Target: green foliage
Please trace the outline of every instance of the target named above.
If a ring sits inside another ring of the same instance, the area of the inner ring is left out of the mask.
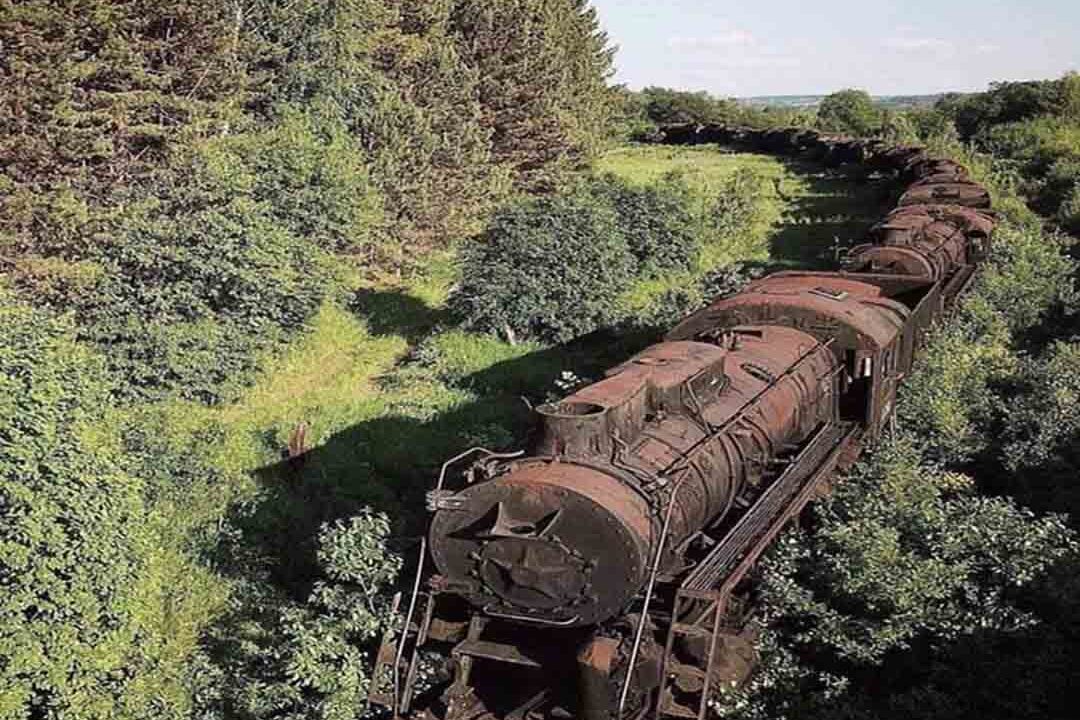
[[[363,712],[369,680],[370,659],[362,647],[375,638],[388,618],[389,600],[384,590],[401,569],[401,560],[386,548],[391,524],[385,515],[366,511],[354,517],[323,526],[319,534],[318,560],[325,578],[316,582],[304,604],[270,591],[264,582],[240,588],[232,614],[210,632],[211,653],[222,661],[210,668],[215,675],[202,696],[197,711],[207,717],[282,718],[316,718],[320,720],[353,720]]]
[[[400,264],[409,249],[437,244],[474,230],[498,194],[504,173],[492,163],[490,130],[482,126],[483,108],[478,99],[478,72],[457,49],[458,37],[451,26],[452,3],[415,4],[367,0],[343,3],[304,2],[268,5],[266,18],[255,25],[281,62],[280,82],[270,88],[269,102],[297,107],[318,103],[333,109],[354,139],[363,146],[373,182],[383,195],[387,222],[382,229],[394,242],[380,247],[382,262]]]
[[[92,292],[68,299],[82,321],[81,335],[105,348],[111,367],[123,381],[120,389],[127,394],[154,397],[172,395],[209,400],[220,398],[226,384],[244,381],[255,367],[259,352],[303,326],[336,283],[326,253],[311,242],[297,238],[277,221],[272,204],[258,198],[259,185],[239,157],[214,145],[207,154],[196,155],[176,170],[175,180],[185,176],[186,182],[157,186],[158,197],[129,207],[118,221],[115,233],[93,248],[93,260],[103,271]]]
[[[854,89],[845,89],[829,95],[823,99],[817,111],[818,123],[825,130],[863,136],[875,134],[882,127],[882,113],[876,108],[872,98],[866,91]]]
[[[580,166],[604,146],[618,105],[617,94],[606,85],[613,71],[613,50],[600,26],[595,9],[585,0],[458,0],[452,15],[452,28],[459,54],[478,74],[477,90],[483,110],[483,125],[491,134],[493,158],[499,165],[509,167],[519,188],[529,190],[551,188],[563,171]]]
[[[917,429],[931,455],[955,465],[972,459],[998,442],[994,431],[996,404],[994,386],[1013,378],[1020,364],[1014,345],[1015,337],[1047,318],[1052,308],[1071,299],[1072,274],[1075,268],[1063,251],[1062,239],[1035,229],[1020,229],[1005,224],[995,233],[992,255],[981,270],[973,290],[962,302],[958,313],[931,337],[919,371],[904,385],[899,411],[905,425]]]
[[[989,91],[965,96],[947,96],[938,103],[936,108],[953,119],[962,137],[971,138],[997,125],[1021,122],[1045,116],[1076,118],[1077,98],[1080,94],[1075,73],[1070,73],[1057,80],[1009,82],[992,82]]]
[[[966,477],[920,466],[920,455],[907,442],[879,448],[870,464],[853,473],[816,511],[820,526],[815,534],[788,548],[809,561],[796,589],[786,577],[768,591],[774,608],[805,629],[792,636],[796,644],[811,644],[854,663],[878,663],[887,652],[906,647],[921,633],[947,639],[981,628],[1015,629],[1030,621],[1010,600],[1017,588],[1031,584],[1071,549],[1075,541],[1061,518],[1037,518],[1004,499],[979,497]]]
[[[617,319],[615,297],[634,275],[635,261],[614,211],[592,193],[579,189],[567,193],[511,203],[498,212],[482,239],[472,245],[465,253],[462,283],[450,300],[451,306],[471,326],[502,333],[510,338],[537,338],[561,341],[592,331]]]
[[[144,494],[144,483],[116,463],[117,442],[104,417],[109,392],[99,359],[75,343],[73,328],[42,313],[13,303],[6,292],[0,298],[0,322],[6,330],[0,344],[0,543],[0,575],[6,588],[0,599],[0,717],[13,720],[30,717],[83,719],[127,717],[138,718],[183,716],[190,708],[191,671],[185,660],[196,651],[198,629],[216,613],[214,581],[164,540],[164,526]]]
[[[759,199],[766,186],[766,179],[752,168],[741,168],[725,180],[719,188],[708,212],[709,231],[723,237],[730,237],[738,233],[743,232],[759,218],[760,210]]]
[[[1008,413],[1007,437],[1002,453],[1006,466],[1013,470],[1043,468],[1051,464],[1068,465],[1070,459],[1075,463],[1076,442],[1080,435],[1080,344],[1059,342],[1051,346],[1045,356],[1024,364],[1020,388],[1012,397],[1003,398],[1007,407],[1000,408],[1002,413]]]
[[[267,212],[283,229],[325,251],[370,257],[383,223],[382,197],[372,185],[363,148],[326,101],[318,101],[304,111],[286,106],[281,107],[279,121],[263,131],[223,137],[206,146],[204,165],[216,181],[242,192],[265,204]]]
[[[646,117],[657,125],[692,123],[704,124],[730,121],[736,113],[737,106],[734,100],[714,98],[705,92],[690,92],[658,87],[648,87],[640,92]]]
[[[680,175],[667,175],[659,182],[644,186],[635,186],[621,180],[612,173],[593,181],[593,192],[614,210],[631,252],[637,260],[639,275],[646,278],[657,277],[667,273],[689,270],[695,264],[701,249],[701,225],[694,213],[696,199],[688,183]]]
[[[96,222],[144,177],[152,174],[173,148],[193,138],[207,137],[242,124],[243,101],[256,82],[235,59],[257,51],[245,33],[238,32],[236,13],[226,5],[208,0],[187,0],[164,7],[148,0],[66,0],[58,3],[32,0],[0,6],[0,73],[6,78],[0,89],[0,152],[4,159],[0,179],[0,221],[5,243],[21,251],[77,252],[92,241]]]
[[[1008,499],[979,496],[970,478],[925,465],[911,440],[902,438],[877,450],[870,462],[859,466],[826,500],[816,506],[813,530],[790,533],[776,547],[763,567],[763,597],[772,628],[763,645],[763,667],[748,687],[728,694],[721,704],[721,717],[755,718],[796,717],[904,717],[892,704],[902,705],[906,680],[921,667],[903,662],[904,654],[935,657],[938,650],[991,633],[1014,635],[1027,631],[1039,622],[1022,600],[1059,562],[1071,557],[1078,547],[1075,536],[1061,517],[1037,518]]]
[[[1018,177],[1017,190],[1030,201],[1035,210],[1058,223],[1067,231],[1075,231],[1080,224],[1076,210],[1080,203],[1080,123],[1080,80],[1074,72],[1058,80],[994,84],[988,92],[962,97],[944,98],[935,109],[934,115],[955,124],[961,135],[993,154]]]
[[[626,318],[644,327],[665,327],[704,304],[709,271],[730,264],[730,256],[747,257],[757,249],[743,246],[758,240],[754,226],[762,219],[761,197],[765,179],[754,170],[739,168],[704,195],[681,175],[669,174],[650,184],[634,184],[609,173],[543,199],[518,201],[499,212],[485,236],[464,258],[463,281],[450,300],[451,308],[469,324],[481,330],[501,332],[504,337],[564,341]]]

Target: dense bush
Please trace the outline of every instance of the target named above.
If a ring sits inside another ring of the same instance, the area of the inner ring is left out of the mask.
[[[878,449],[871,462],[852,473],[815,511],[817,530],[785,545],[783,550],[804,566],[793,574],[784,571],[765,586],[770,608],[798,628],[789,639],[855,664],[877,664],[891,651],[908,648],[921,634],[949,640],[978,629],[1014,630],[1032,621],[1017,604],[1017,589],[1031,584],[1068,553],[1076,542],[1061,518],[1038,518],[1007,500],[979,497],[971,478],[923,466],[915,446],[903,441]]]
[[[318,561],[324,577],[317,581],[304,603],[274,591],[269,583],[255,575],[236,590],[230,613],[209,632],[209,649],[196,710],[199,717],[266,719],[287,717],[326,720],[352,720],[363,714],[370,677],[370,657],[362,648],[376,638],[388,619],[389,599],[385,590],[400,570],[401,560],[387,549],[390,524],[386,516],[365,511],[359,515],[322,526],[318,539]],[[246,561],[244,570],[251,574],[251,560]]]
[[[745,232],[756,221],[760,208],[760,198],[765,186],[765,179],[752,168],[741,168],[725,180],[715,194],[708,211],[707,223],[709,232],[728,237]]]
[[[644,327],[664,327],[701,306],[715,292],[704,252],[707,245],[717,251],[754,235],[752,226],[758,221],[763,177],[751,170],[741,169],[712,191],[691,187],[682,176],[670,175],[646,186],[633,185],[610,175],[591,179],[545,199],[518,201],[500,211],[482,240],[465,255],[463,281],[451,300],[452,308],[472,326],[508,336],[563,341],[622,319]]]
[[[659,87],[648,87],[640,92],[640,100],[644,114],[651,122],[657,125],[693,123],[701,124],[731,121],[737,113],[738,107],[734,100],[716,98],[705,92],[688,92]]]
[[[1062,239],[1035,228],[1023,230],[1008,226],[997,231],[991,256],[977,278],[973,293],[962,301],[959,312],[933,338],[921,362],[922,368],[904,386],[899,411],[905,425],[921,428],[920,435],[927,444],[927,451],[937,458],[954,464],[969,461],[996,443],[994,424],[996,405],[994,387],[1014,377],[1021,363],[1013,342],[1017,336],[1046,319],[1054,306],[1071,301],[1074,266],[1064,253]]]
[[[583,189],[543,198],[519,200],[499,210],[483,237],[466,250],[461,284],[451,299],[451,306],[471,326],[502,333],[511,339],[528,338],[563,341],[588,332],[617,319],[616,297],[634,277],[635,260],[614,211],[602,199]]]
[[[860,136],[872,135],[882,127],[883,113],[877,109],[871,96],[865,90],[847,89],[829,95],[822,100],[817,112],[818,124],[824,130]]]
[[[930,138],[958,130],[960,136],[994,155],[997,164],[1014,172],[1019,180],[1016,188],[1031,204],[1034,209],[1070,232],[1075,232],[1080,226],[1080,119],[1080,75],[1070,73],[1057,80],[993,84],[989,91],[968,96],[946,96],[931,110],[909,116],[922,121],[921,137]]]
[[[200,628],[216,613],[215,579],[163,540],[164,520],[149,503],[142,480],[127,473],[116,459],[118,444],[105,419],[109,389],[100,360],[75,342],[73,328],[44,314],[13,303],[6,292],[0,298],[0,451],[0,628],[0,718],[15,720],[29,717],[89,719],[174,717],[190,709],[192,677],[187,658],[196,652]]]
[[[1056,684],[1043,673],[1068,665],[1026,645],[1054,642],[1025,596],[1036,592],[1057,565],[1074,559],[1078,541],[1062,517],[1038,518],[1009,499],[980,496],[971,478],[925,464],[909,438],[901,437],[879,449],[816,508],[812,525],[783,537],[763,566],[762,595],[770,627],[764,635],[762,665],[748,686],[727,692],[717,707],[721,717],[747,719],[843,717],[855,720],[910,717],[915,703],[918,717],[964,718],[973,706],[999,707],[1006,695],[1031,718],[1039,717],[1040,693]],[[969,688],[970,694],[948,701],[944,698],[919,699],[918,688],[978,682],[973,666],[963,663],[964,647],[977,658],[980,652],[996,652],[995,665],[1010,667],[1001,675],[1030,683],[1021,688]],[[1010,642],[1026,656],[1013,662],[1005,646]],[[1026,666],[1034,659],[1046,663],[1041,667]]]
[[[1021,122],[1045,116],[1052,116],[1075,120],[1080,119],[1080,77],[1075,73],[1069,73],[1057,80],[1008,82],[991,83],[989,91],[963,96],[949,94],[937,103],[936,109],[953,120],[962,137],[970,139],[998,125]]]
[[[220,398],[225,384],[244,382],[256,365],[258,353],[301,328],[326,296],[334,291],[335,277],[325,250],[294,235],[277,220],[272,204],[258,199],[258,184],[235,155],[195,156],[176,173],[185,175],[187,182],[157,186],[158,197],[129,207],[117,222],[115,233],[92,248],[91,260],[102,272],[90,291],[68,299],[81,321],[81,336],[102,346],[125,394],[155,397],[174,395],[209,400]]]
[[[694,264],[701,250],[701,221],[693,212],[698,200],[685,180],[676,175],[665,176],[660,182],[644,186],[634,186],[610,174],[593,182],[593,190],[601,201],[609,204],[616,214],[619,225],[638,264],[638,274],[648,279],[668,273],[689,270]]]

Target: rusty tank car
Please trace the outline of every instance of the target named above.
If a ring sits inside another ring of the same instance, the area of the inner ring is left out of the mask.
[[[885,431],[894,415],[896,388],[911,366],[929,326],[954,302],[986,253],[995,221],[985,189],[967,179],[966,169],[922,150],[789,129],[770,132],[724,125],[688,125],[664,129],[665,142],[677,144],[722,143],[818,158],[829,164],[862,162],[870,172],[891,172],[903,186],[900,204],[852,250],[840,272],[775,272],[683,319],[658,343],[608,371],[604,378],[534,412],[539,430],[529,450],[503,454],[475,447],[446,462],[428,498],[431,526],[419,545],[415,579],[402,610],[403,621],[387,630],[378,654],[368,701],[388,708],[394,717],[430,720],[621,720],[704,719],[717,687],[746,680],[755,663],[751,569],[781,531],[828,487],[834,474]],[[417,698],[418,667],[429,650],[447,659],[447,680]]]

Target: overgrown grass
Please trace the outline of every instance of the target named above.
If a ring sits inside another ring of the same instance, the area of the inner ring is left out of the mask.
[[[526,395],[529,403],[542,398],[563,370],[588,374],[598,358],[611,357],[610,339],[573,343],[565,347],[547,348],[533,344],[512,345],[499,339],[453,328],[443,305],[457,278],[456,258],[449,252],[430,256],[418,270],[405,277],[389,276],[359,279],[350,306],[328,301],[312,322],[309,332],[267,363],[262,375],[237,403],[212,411],[229,430],[232,464],[246,465],[249,471],[278,462],[293,430],[303,422],[310,446],[324,446],[338,436],[390,417],[421,424],[493,397],[526,407],[515,395]],[[878,208],[866,209],[869,192],[853,179],[822,174],[818,168],[782,162],[770,156],[722,154],[715,148],[633,147],[618,150],[600,160],[599,168],[635,182],[650,182],[673,170],[688,171],[688,181],[705,194],[741,169],[751,168],[769,180],[755,199],[760,210],[752,231],[709,248],[691,274],[681,273],[642,283],[627,295],[631,306],[642,306],[650,298],[696,279],[715,266],[738,261],[770,266],[806,266],[829,249],[838,222],[846,223],[853,238]],[[367,465],[390,466],[384,456],[409,455],[406,474],[439,460],[425,447],[403,448],[395,439],[363,450]],[[489,415],[477,425],[520,416],[517,407],[512,413]],[[461,440],[471,432],[461,427]],[[346,453],[355,461],[358,452]]]
[[[555,384],[564,372],[590,380],[655,338],[647,332],[599,333],[561,345],[517,344],[457,328],[444,305],[460,274],[452,252],[428,257],[407,275],[354,275],[346,280],[351,288],[324,302],[305,333],[266,359],[258,379],[231,404],[210,407],[181,401],[135,408],[126,422],[139,430],[127,433],[131,452],[148,460],[147,474],[160,477],[159,511],[176,552],[189,545],[211,560],[205,577],[200,576],[200,622],[210,622],[227,602],[230,585],[241,596],[256,586],[304,603],[317,576],[316,541],[321,525],[369,507],[389,513],[399,534],[412,535],[421,529],[423,498],[443,460],[472,445],[506,448],[527,445],[532,406],[563,390]],[[643,302],[696,280],[713,266],[742,260],[767,266],[804,266],[827,249],[833,233],[817,233],[812,221],[856,217],[863,196],[853,180],[808,174],[810,170],[766,157],[635,147],[604,159],[605,168],[645,182],[678,167],[700,166],[689,179],[705,192],[748,166],[766,178],[755,201],[755,222],[749,232],[715,241],[690,273],[666,275],[632,290]],[[303,424],[309,453],[291,462],[283,458],[291,435]],[[161,457],[170,463],[151,467]]]
[[[629,316],[640,314],[664,296],[694,285],[712,270],[739,262],[764,271],[833,266],[838,252],[860,240],[867,229],[889,209],[892,189],[891,183],[826,171],[818,165],[766,155],[733,153],[715,145],[677,147],[654,145],[633,145],[614,150],[596,162],[596,171],[612,173],[629,182],[642,185],[657,182],[670,172],[681,175],[696,194],[698,215],[705,216],[720,194],[732,189],[733,179],[742,174],[753,205],[749,226],[735,233],[715,233],[707,237],[697,265],[689,271],[643,280],[633,285],[621,299]]]

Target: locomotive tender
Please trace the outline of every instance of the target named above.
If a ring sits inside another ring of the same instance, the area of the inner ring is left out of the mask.
[[[754,629],[746,576],[774,539],[867,443],[872,443],[892,419],[897,385],[911,366],[926,331],[963,290],[988,248],[995,221],[988,194],[961,165],[912,146],[896,146],[796,129],[762,131],[717,125],[669,127],[665,140],[677,144],[719,143],[811,157],[831,166],[854,163],[895,175],[904,187],[897,207],[850,252],[840,272],[775,272],[689,316],[655,344],[559,402],[537,408],[540,439],[527,455],[472,450],[446,463],[429,501],[432,518],[401,630],[387,632],[377,658],[370,699],[400,717],[458,720],[705,718],[710,698],[720,684],[743,681],[752,669]],[[438,698],[420,710],[411,709],[421,654],[436,647],[446,650],[453,678]],[[468,460],[463,482],[451,487],[451,467]]]

